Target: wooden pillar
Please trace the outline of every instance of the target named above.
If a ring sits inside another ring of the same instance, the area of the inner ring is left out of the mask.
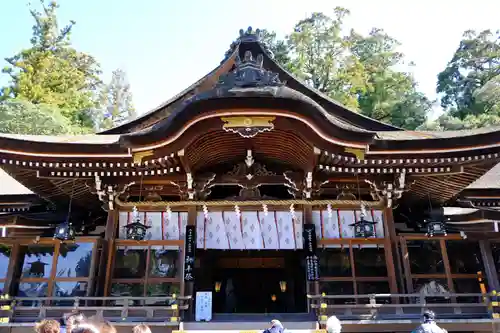
[[[303,217],[304,215],[303,222],[305,224],[311,224],[313,223],[312,212],[312,206],[310,205],[304,205],[303,210]],[[313,295],[318,295],[320,291],[319,281],[312,281],[314,282],[307,281],[307,283],[306,290],[310,293],[315,294]]]
[[[390,285],[389,284],[391,293],[399,293],[398,280],[400,285],[403,286],[404,276],[401,267],[401,257],[399,249],[399,239],[396,233],[392,208],[385,207],[384,212],[384,227],[389,236],[388,240],[386,234],[386,241],[384,245],[385,249],[386,261],[387,268]]]
[[[500,284],[498,279],[498,275],[495,264],[492,254],[490,240],[480,240],[479,243],[481,254],[486,276],[488,283],[488,291],[496,291],[500,290]]]
[[[180,259],[182,269],[181,282],[181,291],[182,295],[187,296],[191,296],[192,300],[189,305],[188,317],[188,321],[194,314],[194,305],[195,305],[194,301],[195,297],[194,290],[194,281],[184,281],[184,261],[185,259],[183,254]],[[187,225],[192,226],[196,226],[197,216],[197,210],[196,206],[188,206],[188,216]],[[197,277],[195,274],[194,278],[197,279]],[[199,260],[195,256],[195,260]],[[187,245],[184,243],[184,247]],[[196,242],[195,245],[196,247]],[[185,252],[185,247],[184,250]]]
[[[402,236],[399,241],[399,243],[401,247],[402,259],[403,263],[405,280],[406,284],[406,292],[408,293],[412,293],[414,292],[413,287],[413,281],[411,275],[411,267],[408,249],[407,246],[406,239]]]
[[[115,209],[111,211],[108,211],[108,216],[106,224],[105,235],[103,241],[102,239],[101,256],[99,266],[99,276],[101,277],[98,281],[98,286],[97,290],[102,291],[103,296],[107,296],[109,294],[111,282],[112,274],[112,265],[114,258],[115,251],[114,250],[114,240],[116,237],[116,233],[118,221],[118,213]]]
[[[22,264],[22,260],[25,259],[21,257],[20,244],[16,243],[11,246],[11,253],[9,259],[8,269],[6,278],[6,282],[4,286],[4,290],[10,295],[16,295],[15,290],[16,282],[15,284],[16,273],[19,269]]]
[[[450,266],[448,254],[446,246],[446,241],[442,238],[439,242],[440,244],[442,257],[444,265],[445,272],[449,290],[453,294],[455,290],[452,277],[451,276],[451,268]]]

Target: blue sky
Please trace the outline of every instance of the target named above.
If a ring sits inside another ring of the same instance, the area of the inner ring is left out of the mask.
[[[274,29],[280,36],[288,33],[296,22],[314,11],[330,12],[336,5],[351,9],[351,17],[347,22],[348,26],[366,34],[374,26],[384,29],[402,43],[401,51],[406,54],[407,59],[415,62],[417,66],[413,70],[422,91],[433,99],[437,73],[444,68],[457,46],[463,31],[467,29],[500,29],[498,17],[500,10],[500,0],[468,0],[446,1],[440,0],[398,1],[394,0],[362,1],[337,1],[315,0],[300,1],[270,0],[237,1],[221,0],[206,1],[196,0],[144,0],[140,1],[122,0],[61,0],[60,19],[61,24],[73,19],[77,22],[73,36],[73,43],[79,50],[92,54],[100,61],[105,78],[109,78],[112,70],[119,67],[128,73],[138,113],[144,113],[157,106],[207,73],[218,65],[229,45],[238,35],[239,29],[248,27]],[[0,60],[29,45],[32,23],[26,0],[5,1],[0,14],[0,29],[3,33],[0,45]],[[0,82],[4,83],[7,78],[3,77]],[[34,5],[38,4],[38,0],[33,0]]]

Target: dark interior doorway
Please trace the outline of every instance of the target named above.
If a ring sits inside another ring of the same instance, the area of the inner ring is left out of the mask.
[[[213,313],[299,313],[306,312],[306,287],[305,274],[301,251],[231,251],[199,250],[197,256],[195,291],[213,291]]]

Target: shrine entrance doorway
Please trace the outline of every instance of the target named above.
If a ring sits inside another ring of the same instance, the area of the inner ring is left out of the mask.
[[[232,251],[210,250],[198,250],[197,256],[199,264],[196,275],[195,291],[213,291],[213,313],[301,313],[307,312],[306,289],[306,277],[302,251]]]

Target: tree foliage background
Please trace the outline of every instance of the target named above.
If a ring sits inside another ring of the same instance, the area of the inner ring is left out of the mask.
[[[87,133],[92,132],[99,128],[95,120],[105,117],[101,114],[106,109],[101,107],[102,99],[99,98],[103,88],[100,65],[93,56],[77,50],[71,45],[71,35],[76,23],[72,20],[66,25],[60,26],[58,21],[57,12],[59,5],[55,0],[40,0],[39,9],[31,8],[30,14],[34,22],[30,46],[9,57],[5,58],[7,64],[2,70],[3,74],[9,76],[10,80],[8,85],[0,89],[0,122],[5,122],[1,126],[2,131],[30,134],[60,134]],[[29,122],[24,122],[29,119],[36,119],[41,121]]]
[[[278,39],[274,32],[264,31],[264,41],[269,43],[277,61],[311,87],[349,107],[353,110],[380,121],[407,129],[432,130],[452,130],[474,128],[500,124],[500,44],[499,33],[488,30],[479,32],[466,31],[449,63],[437,77],[436,88],[442,108],[441,116],[431,121],[429,117],[431,111],[439,106],[438,101],[432,101],[419,91],[417,83],[408,69],[412,66],[398,50],[400,43],[381,29],[374,28],[367,34],[362,34],[353,30],[346,34],[345,18],[350,14],[347,9],[338,7],[333,10],[333,14],[315,13],[297,23],[291,33],[283,39]]]
[[[411,71],[411,64],[399,50],[399,42],[382,30],[375,27],[366,34],[347,28],[344,21],[350,14],[348,9],[337,7],[330,13],[314,13],[296,23],[285,38],[278,38],[275,32],[264,30],[262,38],[270,47],[279,63],[306,84],[358,113],[405,129],[450,130],[473,128],[500,124],[500,36],[498,31],[465,31],[452,58],[436,79],[436,89],[440,101],[431,101],[420,91]],[[107,85],[102,82],[99,62],[93,56],[75,49],[71,43],[71,35],[76,26],[74,20],[63,26],[59,25],[57,14],[58,2],[54,0],[40,0],[39,9],[31,8],[30,14],[34,22],[29,46],[15,54],[5,58],[6,64],[2,71],[10,80],[8,85],[0,88],[0,132],[27,134],[65,134],[88,133],[116,126],[136,116],[129,84],[124,71],[116,69]],[[428,116],[440,106],[442,115],[431,121]]]

